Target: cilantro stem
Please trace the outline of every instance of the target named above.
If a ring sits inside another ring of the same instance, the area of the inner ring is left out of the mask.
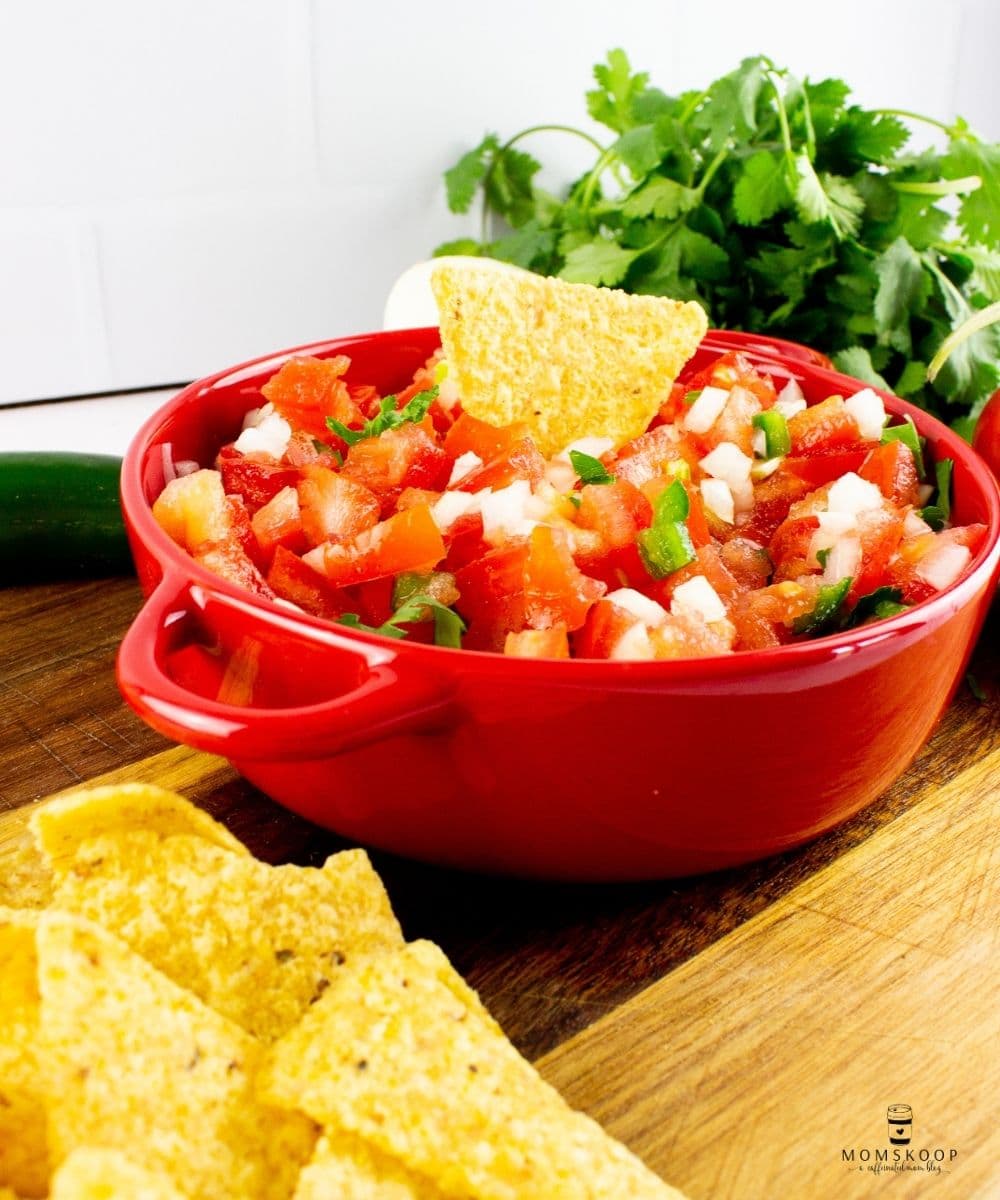
[[[947,134],[949,138],[955,138],[960,131],[957,127],[931,117],[905,109],[883,108],[872,110],[872,115],[881,116],[892,116],[919,121],[940,129]]]
[[[976,312],[945,338],[927,368],[926,375],[928,382],[933,382],[944,363],[955,349],[970,337],[993,322],[1000,320],[1000,301]]]
[[[560,124],[543,123],[531,126],[519,131],[504,143],[493,157],[482,182],[482,201],[480,225],[480,241],[484,243],[488,241],[490,208],[488,196],[488,186],[496,166],[516,143],[529,136],[543,132],[554,132],[567,133],[581,138],[590,144],[601,156],[600,162],[607,154],[610,148],[606,148],[591,135],[576,127]],[[623,183],[616,173],[619,184]]]
[[[905,182],[891,181],[890,186],[897,192],[910,194],[936,196],[942,197],[947,195],[962,194],[974,191],[981,187],[983,182],[979,175],[972,175],[961,178],[942,180],[935,182]]]
[[[716,154],[705,170],[701,180],[695,190],[700,202],[704,195],[709,184],[716,173],[730,155],[730,149],[729,145],[724,145]]]
[[[782,136],[782,140],[786,153],[790,158],[794,154],[789,124],[783,96],[777,82],[779,76],[772,70],[766,70],[766,76],[773,90]]]

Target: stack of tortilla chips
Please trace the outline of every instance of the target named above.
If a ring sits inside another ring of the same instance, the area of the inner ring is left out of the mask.
[[[620,1198],[680,1198],[595,1122],[570,1108],[519,1054],[436,945],[404,940],[380,881],[362,850],[335,854],[320,868],[266,865],[201,810],[159,787],[135,785],[84,790],[52,800],[34,813],[31,830],[51,873],[51,894],[45,908],[0,908],[0,1200],[8,1197],[278,1200],[379,1200]]]

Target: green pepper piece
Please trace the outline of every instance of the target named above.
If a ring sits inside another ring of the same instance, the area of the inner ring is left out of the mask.
[[[770,459],[788,454],[791,449],[791,439],[786,418],[781,412],[774,409],[770,409],[754,415],[752,422],[754,427],[763,430],[765,436],[766,458]]]

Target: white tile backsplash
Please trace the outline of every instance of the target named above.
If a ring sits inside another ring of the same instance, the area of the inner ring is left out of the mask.
[[[860,104],[912,108],[949,121],[959,111],[985,137],[1000,138],[1000,96],[993,83],[1000,19],[994,0],[957,0],[950,7],[924,0],[841,0],[834,18],[821,21],[797,0],[691,5],[678,0],[547,0],[510,0],[502,7],[469,5],[466,0],[387,0],[366,8],[333,0],[92,0],[0,5],[0,367],[0,402],[175,382],[290,344],[379,326],[386,292],[397,275],[443,240],[462,236],[476,221],[447,213],[441,172],[490,128],[505,136],[529,123],[547,121],[589,126],[583,102],[593,63],[618,44],[668,92],[698,86],[759,51],[800,75],[845,77]],[[591,161],[589,148],[569,137],[541,133],[524,144],[550,166],[545,182],[558,188]]]

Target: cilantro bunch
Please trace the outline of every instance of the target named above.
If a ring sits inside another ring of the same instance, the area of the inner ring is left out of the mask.
[[[701,301],[715,326],[762,332],[803,342],[829,353],[840,369],[890,390],[952,421],[964,433],[1000,381],[1000,327],[985,325],[961,343],[931,384],[925,367],[951,332],[1000,296],[1000,145],[985,143],[960,118],[950,125],[903,110],[865,110],[849,102],[850,89],[842,80],[801,81],[763,56],[751,57],[704,89],[671,96],[650,84],[646,73],[635,73],[620,48],[593,69],[597,85],[586,97],[588,113],[615,135],[605,144],[568,126],[533,126],[503,142],[492,132],[445,173],[448,202],[453,212],[467,212],[479,194],[482,205],[481,236],[442,244],[435,253],[483,254],[572,281]],[[540,163],[516,144],[545,129],[586,139],[594,149],[594,165],[559,198],[537,185]],[[910,152],[908,121],[926,122],[943,135],[944,149]]]

